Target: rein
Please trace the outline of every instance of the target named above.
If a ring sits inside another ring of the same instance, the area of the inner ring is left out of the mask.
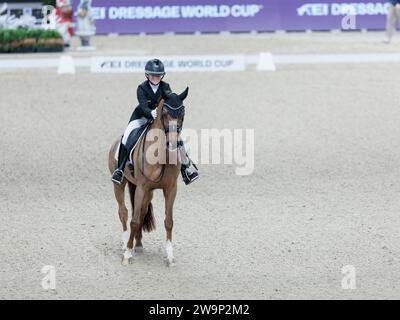
[[[153,183],[157,183],[160,182],[163,177],[165,169],[165,164],[160,165],[162,166],[162,168],[159,177],[155,180],[150,179],[145,173],[144,171],[145,171],[144,165],[145,163],[145,144],[148,130],[147,128],[145,134],[143,138],[142,151],[142,160],[141,169],[141,173],[145,178],[147,180]],[[154,120],[152,120],[150,124],[154,122]]]

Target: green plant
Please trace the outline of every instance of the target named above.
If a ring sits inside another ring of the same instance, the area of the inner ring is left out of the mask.
[[[11,32],[11,30],[0,30],[0,33],[2,33],[1,51],[5,53],[9,52],[10,48]]]
[[[3,41],[4,43],[3,36],[4,38],[4,33],[0,31],[0,53],[4,53],[3,48]]]
[[[21,28],[14,31],[14,39],[12,43],[13,47],[15,48],[14,52],[25,52],[24,41],[26,38],[27,34],[27,30],[23,28]]]
[[[32,29],[21,28],[14,30],[0,30],[0,53],[5,53],[12,52],[10,53],[23,52],[47,52],[62,51],[64,47],[62,36],[58,31],[54,30]]]
[[[56,5],[56,0],[43,0],[43,5],[52,5],[54,8]]]

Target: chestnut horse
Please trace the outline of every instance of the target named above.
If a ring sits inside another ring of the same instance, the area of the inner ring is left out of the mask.
[[[180,164],[178,152],[180,143],[180,135],[184,118],[185,108],[182,101],[187,97],[189,88],[187,89],[179,95],[175,93],[163,94],[162,99],[157,107],[157,118],[149,124],[147,130],[137,143],[131,158],[133,166],[133,176],[127,164],[124,171],[124,179],[121,185],[114,184],[114,192],[118,205],[118,211],[123,230],[122,240],[124,253],[122,261],[122,265],[128,265],[133,257],[133,244],[135,238],[135,252],[143,252],[142,231],[151,232],[155,227],[152,202],[154,189],[162,189],[165,200],[165,218],[164,223],[166,231],[166,262],[168,266],[174,263],[172,240],[173,216],[173,206],[177,191],[177,180],[180,173]],[[109,169],[111,173],[117,168],[116,154],[121,139],[117,139],[112,146],[109,155]],[[128,185],[132,207],[132,219],[130,223],[130,234],[128,230],[128,211],[125,205],[125,193],[126,185]]]

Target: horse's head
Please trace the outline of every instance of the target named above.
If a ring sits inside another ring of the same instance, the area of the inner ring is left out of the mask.
[[[181,132],[183,124],[185,112],[185,107],[183,102],[186,98],[188,94],[189,88],[187,87],[181,94],[171,93],[163,93],[162,97],[164,101],[161,111],[160,119],[164,130],[167,137],[167,148],[171,151],[177,149],[179,141],[179,136]]]

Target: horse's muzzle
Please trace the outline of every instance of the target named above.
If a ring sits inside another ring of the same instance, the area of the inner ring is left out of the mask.
[[[174,142],[168,141],[166,144],[166,149],[167,147],[168,151],[176,151],[178,147],[178,145],[177,141],[172,141]]]

